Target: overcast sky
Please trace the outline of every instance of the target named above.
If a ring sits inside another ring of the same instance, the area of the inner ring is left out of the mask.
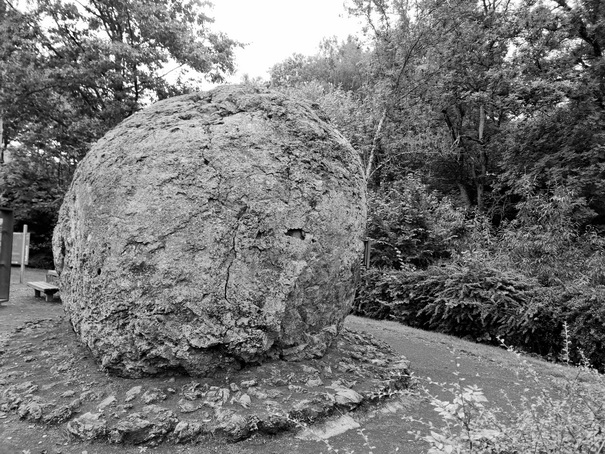
[[[238,83],[243,75],[268,79],[267,71],[273,65],[296,53],[311,55],[315,53],[322,38],[336,36],[343,40],[350,34],[357,34],[361,29],[360,21],[349,17],[343,4],[345,0],[214,0],[214,7],[209,14],[215,18],[214,29],[226,32],[232,38],[248,44],[245,48],[237,51],[236,58],[238,73],[229,80]]]

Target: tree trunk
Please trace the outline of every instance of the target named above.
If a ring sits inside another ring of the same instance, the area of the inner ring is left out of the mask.
[[[5,153],[6,145],[4,140],[3,121],[3,114],[1,110],[0,112],[0,165],[2,165],[5,163],[4,156],[5,158]]]
[[[461,198],[467,210],[470,210],[472,207],[472,203],[466,187],[460,182],[457,183],[459,189]]]
[[[477,203],[477,209],[480,213],[484,208],[484,199],[485,185],[487,173],[487,157],[485,152],[485,148],[483,140],[485,121],[485,113],[484,106],[481,104],[479,111],[479,128],[478,132],[479,146],[479,173],[476,177]]]
[[[477,193],[477,210],[478,212],[482,212],[484,207],[484,185],[481,181],[477,181],[476,187]]]
[[[384,123],[386,119],[387,110],[385,108],[380,119],[375,133],[373,138],[372,145],[369,156],[367,162],[365,174],[366,180],[366,184],[367,184],[371,175],[372,170],[373,166],[373,162],[375,158],[376,149],[377,149],[380,138],[381,131],[383,127]]]

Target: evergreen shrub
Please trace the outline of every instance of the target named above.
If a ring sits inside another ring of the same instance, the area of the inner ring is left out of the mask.
[[[464,212],[454,206],[448,198],[439,198],[436,193],[430,191],[417,175],[410,174],[388,186],[370,191],[368,199],[368,237],[373,240],[372,266],[380,267],[399,268],[409,265],[424,268],[440,260],[451,258],[451,253],[459,239],[465,234],[467,223]]]
[[[508,344],[542,355],[554,355],[560,352],[562,323],[559,296],[551,289],[540,286],[537,281],[511,271],[505,272],[483,266],[462,266],[455,263],[411,271],[369,269],[365,272],[353,308],[353,314],[374,318],[395,320],[416,328],[431,330],[496,345],[502,340]]]
[[[478,263],[468,266],[452,263],[442,266],[434,266],[424,270],[392,270],[368,269],[363,274],[353,307],[353,314],[372,318],[398,321],[412,327],[439,332],[497,346],[502,342],[524,351],[555,359],[561,358],[563,346],[563,323],[567,321],[570,343],[569,359],[576,364],[587,362],[600,371],[605,371],[605,286],[588,285],[564,287],[543,287],[535,279],[510,271],[501,271]]]
[[[570,348],[570,360],[574,363],[579,364],[586,361],[593,367],[601,372],[605,371],[605,285],[576,287],[564,293],[564,318],[568,323],[569,328]]]

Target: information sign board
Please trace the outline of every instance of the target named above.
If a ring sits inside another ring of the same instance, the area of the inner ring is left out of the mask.
[[[13,235],[13,242],[11,263],[14,265],[21,265],[21,257],[23,241],[24,236],[23,233],[16,233],[16,231]],[[30,234],[31,233],[27,233],[25,239],[25,257],[24,264],[28,266],[29,256]]]

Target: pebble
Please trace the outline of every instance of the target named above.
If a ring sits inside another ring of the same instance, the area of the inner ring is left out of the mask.
[[[135,386],[131,388],[126,392],[125,402],[129,402],[135,399],[142,391],[142,386]]]
[[[99,403],[97,407],[99,411],[104,411],[105,408],[111,405],[114,405],[117,401],[116,397],[113,395],[106,398],[100,403]]]

